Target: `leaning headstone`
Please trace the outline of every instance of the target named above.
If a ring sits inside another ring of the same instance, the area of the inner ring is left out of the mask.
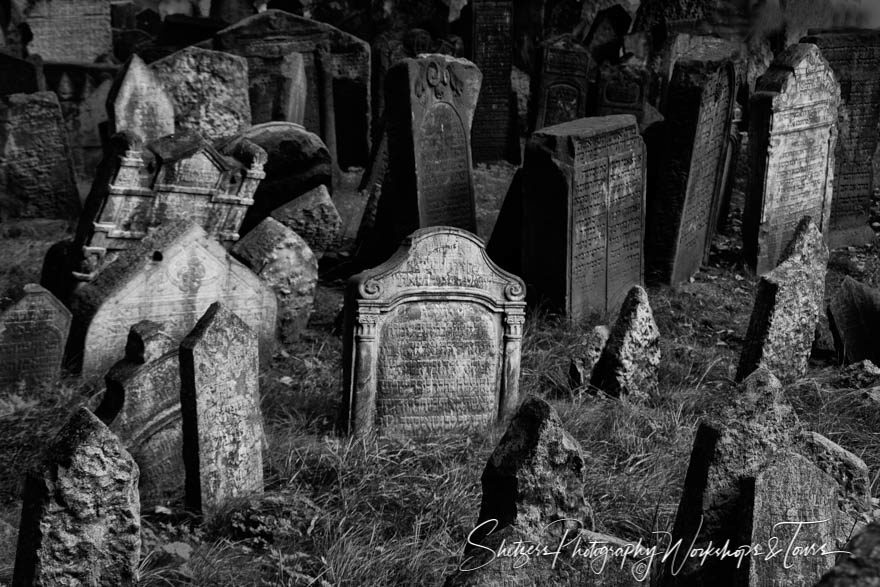
[[[545,42],[542,54],[541,74],[535,130],[582,118],[587,115],[587,106],[589,77],[592,62],[589,52],[569,34]]]
[[[801,221],[792,240],[776,268],[760,278],[755,296],[755,300],[737,373],[737,380],[741,380],[760,366],[767,368],[782,381],[791,381],[805,374],[818,322],[824,302],[825,288],[825,277],[829,253],[819,229],[808,216]]]
[[[83,407],[78,409],[57,435],[42,464],[27,475],[23,493],[23,503],[13,581],[13,585],[130,585],[136,583],[141,549],[140,524],[140,508],[137,491],[138,467],[119,441],[93,413]]]
[[[539,130],[533,134],[527,148],[523,171],[523,205],[521,274],[529,288],[530,300],[545,299],[576,322],[593,312],[614,313],[632,286],[642,284],[645,175],[645,147],[633,116],[616,116],[587,118]]]
[[[868,223],[875,181],[872,174],[871,159],[878,145],[877,127],[880,120],[880,80],[876,75],[880,60],[880,31],[872,30],[822,32],[805,37],[800,42],[817,45],[823,58],[833,70],[834,76],[840,84],[840,100],[838,112],[838,137],[834,156],[833,195],[829,233],[829,245],[833,248],[867,243],[875,236]]]
[[[880,587],[880,522],[872,522],[863,530],[854,536],[843,550],[849,553],[833,568],[825,574],[815,587]]]
[[[760,276],[775,267],[786,245],[790,241],[801,218],[811,216],[822,234],[827,235],[832,207],[832,180],[834,176],[834,152],[837,135],[838,85],[831,69],[815,45],[799,44],[788,47],[758,81],[751,102],[749,144],[752,178],[743,218],[743,248],[747,260]]]
[[[829,304],[827,311],[830,327],[839,361],[844,365],[867,359],[876,365],[880,363],[880,343],[877,339],[876,334],[880,325],[880,291],[846,276],[839,289]]]
[[[288,227],[305,240],[317,258],[333,248],[337,242],[342,226],[342,219],[327,190],[326,186],[320,185],[301,196],[276,209],[272,212],[271,217]]]
[[[251,112],[248,94],[248,67],[245,59],[236,55],[194,47],[188,47],[169,56],[150,64],[150,68],[172,98],[175,114],[175,127],[177,131],[197,131],[209,140],[235,135],[251,126]]]
[[[19,93],[29,94],[45,90],[45,82],[40,64],[32,59],[25,60],[0,52],[0,95],[7,95]]]
[[[142,508],[179,503],[183,495],[183,482],[184,476],[180,406],[180,380],[177,341],[166,333],[162,324],[145,320],[132,326],[124,350],[124,358],[115,364],[105,376],[106,390],[101,403],[95,413],[120,439],[123,445],[131,454],[140,469],[139,491]]]
[[[141,240],[136,246],[122,252],[72,295],[69,306],[73,314],[73,321],[64,360],[75,372],[79,371],[86,377],[102,376],[118,358],[119,349],[123,347],[131,326],[144,319],[165,324],[165,333],[179,341],[193,326],[211,303],[220,300],[243,319],[259,335],[261,352],[266,359],[274,343],[277,306],[274,292],[246,267],[228,255],[223,246],[197,225],[185,220],[168,224]]]
[[[661,357],[660,346],[660,335],[655,322],[646,291],[640,286],[634,286],[629,292],[622,305],[618,316],[612,328],[599,360],[594,367],[591,379],[591,385],[612,395],[645,398],[657,391],[658,381],[657,372]]]
[[[90,63],[95,61],[99,56],[112,54],[111,4],[106,0],[29,0],[22,5],[22,14],[33,34],[33,39],[28,47],[29,53],[38,54],[47,61],[60,61]]]
[[[589,384],[593,370],[601,357],[602,353],[610,335],[610,330],[606,325],[596,326],[586,333],[574,347],[575,353],[571,360],[569,370],[569,386],[573,390]]]
[[[278,331],[281,342],[286,344],[294,342],[305,328],[312,313],[318,274],[318,261],[306,241],[290,228],[271,217],[265,219],[235,244],[231,252],[254,272],[275,292],[278,303]]]
[[[522,328],[525,313],[523,283],[517,278],[499,269],[488,259],[482,241],[469,232],[449,227],[433,227],[414,232],[387,263],[358,274],[349,282],[345,308],[343,426],[349,433],[412,436],[466,429],[483,429],[511,414],[517,405]]]
[[[68,137],[58,99],[53,92],[40,92],[32,94],[15,94],[0,98],[0,138],[2,145],[0,152],[0,191],[4,194],[0,200],[0,217],[73,219],[80,213],[80,203]]]
[[[110,135],[124,131],[129,131],[137,135],[143,142],[173,134],[175,130],[174,121],[174,102],[152,71],[138,55],[132,55],[117,76],[107,98],[107,106]]]
[[[229,499],[263,492],[263,462],[262,455],[263,429],[258,382],[259,365],[257,333],[222,303],[213,303],[180,345],[180,395],[183,431],[183,453],[186,472],[185,487],[187,508],[209,517]]]
[[[36,284],[26,284],[23,289],[22,295],[15,303],[0,314],[0,389],[8,393],[21,389],[34,393],[42,387],[58,382],[63,354],[70,326],[71,316],[69,310],[48,291]]]

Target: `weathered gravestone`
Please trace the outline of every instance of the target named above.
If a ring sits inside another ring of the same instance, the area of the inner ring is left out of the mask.
[[[68,139],[59,103],[55,93],[40,92],[32,94],[15,94],[0,98],[0,140],[2,144],[0,151],[0,191],[4,194],[0,200],[0,217],[75,219],[81,209]]]
[[[140,508],[137,491],[138,467],[119,441],[93,413],[83,407],[78,409],[57,435],[42,464],[27,475],[12,585],[131,585],[136,583],[141,549],[140,526]]]
[[[0,52],[0,95],[7,95],[19,93],[28,94],[46,90],[45,81],[43,77],[42,62],[39,58],[20,59],[14,56]]]
[[[35,284],[28,284],[23,287],[22,295],[15,303],[0,314],[0,389],[9,393],[20,389],[36,393],[39,387],[55,384],[59,377],[62,358],[71,322],[71,315],[68,309],[47,290]]]
[[[268,10],[237,23],[217,33],[214,39],[214,48],[246,57],[248,62],[253,123],[268,122],[257,112],[266,112],[265,100],[275,101],[281,95],[281,103],[270,109],[273,113],[289,111],[285,100],[297,99],[291,81],[292,53],[302,54],[306,81],[306,99],[303,125],[312,132],[318,133],[330,149],[333,160],[342,168],[364,164],[369,157],[370,109],[370,53],[368,44],[331,26],[278,10]],[[290,88],[290,93],[279,92],[279,88]]]
[[[862,531],[855,535],[843,550],[849,553],[833,568],[825,574],[815,587],[880,587],[880,522],[872,522]]]
[[[386,80],[386,104],[389,175],[394,190],[383,189],[376,213],[373,261],[381,261],[387,258],[401,240],[418,228],[433,226],[450,226],[476,232],[476,219],[470,141],[474,109],[480,89],[481,75],[475,66],[466,60],[433,54],[414,59],[405,59],[390,70]]]
[[[166,333],[162,324],[145,320],[132,326],[124,349],[125,357],[115,364],[105,376],[106,390],[96,414],[117,436],[139,466],[140,474],[138,487],[141,506],[146,509],[154,506],[180,503],[183,496],[184,476],[180,406],[180,381],[178,351],[178,341]]]
[[[604,325],[599,325],[591,329],[581,336],[578,342],[574,345],[569,368],[568,379],[569,385],[572,391],[589,384],[593,370],[601,357],[602,353],[610,335],[610,329]]]
[[[877,69],[880,64],[880,31],[871,30],[812,33],[800,41],[818,46],[822,56],[831,67],[840,86],[840,100],[838,112],[838,136],[834,157],[834,183],[828,244],[832,247],[867,244],[875,235],[868,225],[874,182],[871,165],[871,159],[878,145],[878,123],[880,119],[880,80],[877,76]]]
[[[653,124],[663,121],[663,117],[652,102],[655,81],[651,69],[634,59],[618,63],[612,62],[603,63],[600,68],[596,101],[596,115],[603,116],[618,114],[630,114],[635,116],[642,133]]]
[[[483,76],[482,88],[473,118],[472,144],[475,162],[495,161],[505,159],[519,163],[519,141],[515,130],[511,80],[513,45],[513,3],[509,0],[472,0],[473,35],[471,40],[473,61]]]
[[[708,253],[714,231],[714,221],[720,198],[723,166],[735,104],[736,72],[729,58],[721,57],[711,48],[704,54],[697,50],[676,62],[663,114],[666,120],[666,132],[659,146],[659,156],[651,166],[646,215],[652,221],[646,225],[646,275],[649,281],[675,285],[686,281],[698,270]]]
[[[546,41],[542,52],[541,74],[535,130],[582,118],[587,115],[587,105],[590,71],[594,64],[588,51],[570,35],[565,35]]]
[[[324,253],[333,249],[337,242],[342,228],[342,219],[327,190],[326,186],[320,185],[301,196],[275,209],[270,216],[292,230],[304,240],[319,259]]]
[[[819,318],[823,307],[825,290],[825,277],[829,253],[817,225],[808,217],[802,220],[776,268],[762,276],[758,284],[753,308],[737,373],[737,380],[741,380],[760,366],[767,368],[782,381],[791,381],[805,374]]]
[[[827,235],[832,207],[832,184],[834,173],[834,152],[837,139],[837,106],[840,94],[833,73],[817,48],[806,43],[790,46],[757,82],[756,92],[751,100],[751,117],[749,133],[749,150],[751,178],[743,219],[743,248],[746,259],[760,276],[775,267],[785,247],[791,240],[798,224],[805,215],[811,216],[822,233]]]
[[[216,139],[235,135],[251,126],[251,110],[248,95],[248,65],[245,59],[236,55],[194,47],[188,47],[169,56],[150,64],[150,68],[172,98],[175,114],[175,127],[177,131],[196,131],[208,139]]]
[[[343,428],[355,434],[420,435],[466,429],[483,429],[511,414],[517,404],[522,327],[525,310],[523,285],[519,279],[497,268],[486,255],[482,241],[468,231],[447,227],[420,229],[405,240],[396,254],[383,265],[360,273],[349,281],[345,310],[343,417]]]
[[[838,291],[829,304],[827,310],[828,320],[839,362],[843,364],[848,364],[867,359],[876,365],[880,364],[880,345],[876,335],[880,326],[880,290],[875,289],[846,276]]]
[[[259,4],[250,0],[212,0],[210,6],[210,17],[222,20],[229,24],[233,24],[257,13],[256,4]]]
[[[180,394],[183,431],[183,452],[186,471],[186,504],[191,510],[209,516],[230,499],[264,491],[262,455],[263,429],[258,382],[259,363],[257,334],[224,304],[217,302],[211,305],[193,329],[180,344]]]
[[[38,54],[47,61],[59,61],[91,63],[101,56],[112,54],[112,36],[110,3],[106,0],[28,0],[22,4],[22,14],[33,34],[33,39],[27,48],[31,53]]]
[[[210,304],[219,300],[243,319],[259,335],[261,355],[267,360],[275,337],[277,307],[274,293],[251,271],[228,255],[221,245],[197,225],[185,220],[168,224],[141,240],[136,246],[122,252],[72,295],[69,305],[73,314],[73,322],[64,361],[85,377],[102,376],[114,363],[132,325],[145,319],[163,323],[168,335],[179,340],[189,331]]]
[[[110,135],[124,131],[129,131],[140,137],[143,141],[147,141],[173,134],[175,129],[173,100],[152,71],[138,55],[132,55],[117,76],[107,98],[107,106],[109,126],[108,130]]]
[[[579,320],[594,312],[615,312],[631,287],[642,283],[643,273],[642,241],[644,221],[645,169],[645,148],[634,117],[626,115],[582,119],[542,129],[534,133],[527,147],[523,169],[522,248],[521,274],[528,286],[530,300],[545,299],[572,319]]]

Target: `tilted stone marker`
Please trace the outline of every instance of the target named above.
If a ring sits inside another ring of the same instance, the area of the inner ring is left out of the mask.
[[[102,402],[95,412],[119,438],[139,466],[140,476],[138,487],[142,508],[147,509],[155,506],[179,503],[183,495],[184,475],[180,405],[180,381],[178,351],[179,342],[165,332],[162,324],[145,320],[132,326],[124,350],[125,356],[111,368],[105,377],[106,389]]]
[[[33,34],[33,40],[28,47],[29,53],[38,54],[45,60],[92,63],[101,55],[112,55],[113,47],[110,1],[102,0],[29,0],[23,3],[22,14]]]
[[[251,111],[248,94],[248,60],[236,55],[194,47],[188,47],[153,63],[149,66],[173,100],[175,113],[175,127],[177,131],[196,131],[209,140],[235,135],[251,126]]]
[[[844,365],[867,359],[876,365],[880,363],[880,345],[876,336],[877,328],[880,328],[880,290],[875,289],[846,276],[838,291],[829,304],[827,311],[830,327],[839,361]]]
[[[343,424],[349,433],[413,436],[458,430],[483,429],[511,414],[517,405],[522,331],[525,310],[523,284],[518,278],[497,268],[486,255],[482,241],[472,234],[449,226],[416,230],[389,261],[350,279],[345,306]]]
[[[821,233],[827,235],[832,211],[832,199],[839,90],[832,71],[818,49],[813,45],[800,44],[789,47],[757,82],[756,91],[751,101],[751,127],[749,131],[749,147],[752,173],[743,221],[743,247],[747,262],[761,275],[775,267],[801,219],[806,215],[812,216]]]
[[[93,413],[83,407],[77,410],[57,435],[43,462],[26,476],[13,585],[131,585],[136,583],[141,549],[140,526],[140,508],[137,489],[139,471],[135,462],[116,437]]]
[[[296,232],[270,217],[265,219],[233,246],[232,253],[254,272],[275,292],[278,303],[278,333],[282,343],[293,343],[305,328],[312,313],[318,276],[318,261],[308,245]]]
[[[301,196],[274,210],[270,216],[294,231],[303,238],[318,258],[335,247],[342,228],[342,219],[327,190],[326,186],[320,185]]]
[[[824,304],[825,280],[829,252],[817,225],[808,217],[801,221],[791,243],[783,254],[777,267],[760,278],[755,296],[755,300],[737,373],[737,380],[742,380],[759,366],[764,366],[782,381],[791,381],[805,374],[819,318]]]
[[[43,78],[42,61],[37,58],[22,59],[0,52],[0,95],[7,95],[19,93],[29,94],[46,90],[45,79]]]
[[[593,370],[601,357],[602,353],[610,335],[608,326],[600,325],[593,328],[583,335],[574,348],[575,352],[571,359],[568,376],[569,386],[573,390],[589,384]]]
[[[0,216],[27,218],[49,218],[72,219],[79,214],[80,204],[69,143],[58,99],[53,92],[40,92],[32,94],[14,94],[0,99],[0,138],[2,145],[0,152],[0,190],[4,196],[0,208]]]
[[[586,118],[536,131],[529,142],[523,169],[522,276],[528,285],[530,298],[545,299],[574,320],[588,316],[590,312],[615,312],[632,286],[643,284],[643,237],[645,184],[645,148],[634,117],[627,115],[614,116]]]
[[[878,548],[880,544],[880,522],[873,522],[853,537],[842,550],[849,552],[837,565],[825,574],[815,587],[880,587],[880,552]]]
[[[20,388],[35,393],[40,387],[54,384],[59,380],[61,363],[71,321],[70,311],[47,290],[36,284],[28,284],[23,287],[22,297],[0,314],[0,389],[6,392],[14,392]]]
[[[108,95],[107,106],[110,135],[123,131],[129,131],[137,135],[142,141],[148,141],[173,134],[175,129],[174,102],[169,94],[152,71],[138,55],[132,55],[119,73]]]
[[[184,221],[171,223],[140,241],[137,246],[123,252],[74,293],[69,305],[74,315],[64,361],[85,377],[102,376],[119,357],[119,349],[124,346],[130,327],[141,320],[150,320],[164,324],[166,333],[177,341],[184,337],[211,303],[220,300],[259,334],[261,351],[266,359],[274,343],[277,306],[274,292],[246,267],[229,256],[220,244],[197,225]]]
[[[587,105],[589,80],[588,76],[593,62],[588,50],[570,35],[565,35],[546,41],[542,53],[541,86],[538,99],[538,112],[534,128],[538,129],[582,118],[587,115]]]
[[[186,507],[208,516],[230,499],[263,491],[263,464],[262,453],[263,429],[258,382],[259,363],[257,334],[234,313],[218,302],[212,305],[180,345],[181,409],[183,420],[183,452],[186,471]]]
[[[880,79],[876,76],[880,58],[880,32],[872,30],[822,32],[805,37],[801,42],[817,45],[822,55],[833,70],[834,76],[840,84],[840,100],[838,112],[838,135],[834,158],[834,181],[829,234],[829,243],[832,248],[868,243],[875,235],[868,225],[872,196],[875,184],[870,161],[878,145],[877,125],[880,120]]]

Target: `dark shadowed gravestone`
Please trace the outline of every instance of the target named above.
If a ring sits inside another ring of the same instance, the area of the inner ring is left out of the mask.
[[[175,129],[174,101],[152,71],[138,55],[132,55],[117,76],[107,98],[107,106],[110,135],[124,131],[129,131],[137,135],[143,142],[173,134]]]
[[[180,379],[177,341],[165,333],[162,324],[145,320],[132,326],[126,344],[124,358],[113,366],[105,377],[106,391],[96,414],[119,438],[139,466],[140,476],[138,487],[142,509],[148,509],[158,505],[178,504],[182,501],[184,476],[180,406]]]
[[[59,102],[53,92],[38,92],[33,94],[15,94],[0,98],[0,190],[0,217],[72,219],[81,211],[70,147]]]
[[[45,80],[43,79],[42,64],[41,60],[32,58],[27,60],[18,58],[4,53],[0,53],[0,95],[7,95],[19,93],[28,94],[45,90]]]
[[[186,504],[192,511],[209,516],[229,500],[263,491],[262,447],[263,430],[258,381],[259,364],[257,334],[235,314],[218,302],[211,305],[190,333],[180,344],[181,410],[183,421],[183,452],[186,471]]]
[[[583,335],[574,348],[575,351],[571,359],[568,376],[569,386],[573,390],[589,384],[593,370],[601,357],[602,353],[610,335],[610,331],[607,326],[601,325],[593,328]]]
[[[586,118],[536,131],[529,143],[523,168],[522,247],[521,274],[528,286],[530,302],[544,299],[575,321],[585,317],[591,312],[614,313],[632,286],[642,284],[645,175],[645,148],[633,116],[615,116]]]
[[[636,117],[642,132],[653,124],[663,120],[663,118],[651,102],[653,77],[651,69],[634,58],[625,61],[603,63],[600,69],[596,102],[596,113],[601,116],[617,114],[631,114]]]
[[[113,54],[110,3],[105,0],[30,0],[22,4],[22,14],[33,34],[33,41],[27,46],[30,53],[39,55],[47,61],[59,61],[91,63],[101,56]]]
[[[271,216],[295,232],[303,238],[318,258],[335,247],[342,228],[342,219],[325,186],[320,185],[301,196],[274,210]]]
[[[827,62],[814,45],[798,44],[788,48],[757,82],[756,92],[751,101],[751,127],[749,131],[749,151],[752,173],[743,219],[743,247],[747,261],[761,276],[775,267],[802,217],[811,216],[822,234],[827,236],[832,206],[832,183],[837,126],[838,85]]]
[[[22,295],[15,303],[0,314],[0,389],[7,393],[19,390],[28,390],[35,393],[42,387],[56,383],[60,375],[61,361],[68,335],[71,319],[70,311],[47,290],[37,284],[28,284],[23,287]]]
[[[880,290],[875,289],[846,276],[838,291],[832,299],[827,310],[830,327],[839,361],[844,365],[867,359],[875,364],[880,364],[880,343],[876,334],[880,328]]]
[[[25,483],[13,585],[131,585],[136,583],[141,546],[140,529],[140,508],[137,491],[138,467],[115,435],[87,408],[79,408],[58,434],[41,465],[28,474]]]
[[[872,522],[861,532],[855,535],[843,550],[850,552],[836,566],[826,573],[815,587],[880,587],[880,523]]]
[[[824,302],[826,270],[829,254],[821,233],[810,217],[801,221],[787,250],[782,254],[779,266],[760,278],[755,296],[755,301],[737,373],[737,380],[741,380],[760,366],[767,368],[782,381],[790,381],[804,375]]]
[[[517,404],[522,330],[525,310],[523,286],[518,278],[499,269],[488,259],[482,241],[472,234],[449,226],[416,230],[386,263],[357,275],[349,281],[345,307],[344,362],[344,386],[341,419],[349,433],[416,436],[460,430],[484,429],[511,414]]]
[[[582,118],[587,114],[588,86],[589,82],[588,75],[593,62],[588,50],[569,34],[546,41],[542,53],[541,74],[535,130]]]

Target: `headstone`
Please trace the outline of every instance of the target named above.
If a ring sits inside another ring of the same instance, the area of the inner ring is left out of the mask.
[[[815,587],[880,587],[880,522],[872,522],[862,531],[855,535],[843,550],[849,553],[833,568],[825,574]]]
[[[542,54],[542,65],[537,117],[535,128],[539,129],[582,118],[587,115],[588,83],[592,60],[588,51],[569,34],[545,42]]]
[[[40,388],[54,384],[59,380],[61,362],[70,326],[71,316],[70,311],[48,291],[36,284],[28,284],[23,287],[22,297],[0,314],[0,388],[7,392],[21,390],[36,394]]]
[[[249,0],[212,0],[210,7],[210,16],[224,21],[229,24],[233,24],[257,13],[255,6],[256,2]]]
[[[326,252],[332,250],[336,243],[342,229],[342,219],[325,186],[320,185],[301,196],[276,209],[272,212],[271,217],[278,221],[301,236],[319,259]]]
[[[137,26],[136,21],[136,16],[139,9],[137,4],[132,0],[126,1],[112,1],[110,5],[111,13],[111,25],[113,29],[133,29]]]
[[[233,246],[232,253],[264,281],[276,294],[278,305],[278,331],[281,342],[287,344],[294,342],[305,328],[312,313],[318,274],[318,261],[306,242],[298,234],[272,217],[265,219]]]
[[[475,163],[506,159],[519,163],[519,146],[513,122],[511,75],[513,47],[513,2],[509,0],[472,0],[472,14],[473,26],[472,47],[473,61],[483,76],[482,87],[473,117],[474,123],[472,138]]]
[[[136,246],[124,251],[73,294],[69,306],[73,314],[73,323],[64,359],[75,372],[80,371],[84,377],[102,376],[118,358],[119,349],[123,347],[130,327],[144,319],[164,323],[166,334],[179,341],[192,327],[210,304],[219,300],[238,315],[259,335],[261,354],[267,359],[274,340],[277,307],[274,293],[251,271],[228,255],[221,245],[198,226],[187,221],[170,223],[141,240]]]
[[[33,34],[33,39],[28,48],[31,53],[38,54],[47,61],[61,61],[91,63],[101,56],[112,54],[111,3],[105,0],[29,0],[22,5],[22,13]]]
[[[246,60],[236,55],[193,47],[188,47],[167,57],[150,64],[150,68],[171,97],[175,112],[175,127],[177,131],[197,131],[209,140],[235,135],[251,126],[251,112],[248,94],[248,69]]]
[[[470,232],[448,227],[420,229],[404,241],[397,253],[383,265],[360,273],[349,282],[345,310],[342,420],[345,430],[359,435],[374,433],[397,436],[418,436],[455,430],[483,429],[511,414],[517,405],[522,328],[525,310],[523,285],[519,279],[497,268],[486,256],[483,243]]]
[[[142,508],[148,509],[158,505],[173,505],[182,502],[184,474],[180,406],[180,380],[178,350],[178,341],[166,333],[162,324],[145,320],[131,327],[125,347],[125,357],[114,365],[105,376],[106,390],[96,414],[119,438],[124,447],[129,451],[141,470],[138,487]]]
[[[7,95],[19,93],[29,94],[45,90],[45,81],[43,75],[41,62],[31,59],[25,60],[0,52],[0,95]]]
[[[597,115],[602,116],[617,114],[630,114],[635,116],[642,132],[653,124],[663,120],[662,116],[651,102],[653,77],[650,69],[632,60],[619,63],[607,62],[602,64],[599,73],[596,108]]]
[[[175,130],[174,121],[174,101],[155,75],[137,55],[133,55],[118,74],[107,98],[107,107],[109,123],[109,131],[110,135],[123,131],[130,131],[139,136],[143,141],[147,141],[173,134]]]
[[[214,302],[180,345],[181,407],[183,430],[183,452],[186,471],[186,504],[192,511],[208,516],[217,511],[227,500],[263,492],[263,461],[262,456],[263,428],[258,381],[259,365],[257,349],[258,334],[222,303]]]
[[[762,276],[758,284],[753,308],[737,373],[737,380],[741,380],[760,366],[767,368],[782,381],[791,381],[805,375],[818,322],[824,302],[825,288],[825,276],[829,253],[817,225],[808,217],[802,220],[792,241],[775,269]]]
[[[42,464],[27,475],[25,483],[17,553],[12,585],[132,585],[137,579],[141,547],[140,508],[137,491],[138,467],[119,441],[96,416],[81,406],[57,435]]]
[[[574,347],[575,351],[571,359],[569,370],[569,386],[573,390],[589,385],[593,370],[601,357],[602,353],[610,335],[608,326],[600,325],[589,330],[578,342]]]
[[[615,396],[629,396],[645,399],[658,390],[658,376],[657,372],[661,357],[660,346],[660,335],[655,322],[646,291],[640,286],[633,286],[625,299],[599,359],[594,368],[591,379],[591,385]]]
[[[837,292],[831,300],[827,310],[830,328],[833,336],[839,362],[843,364],[848,364],[867,359],[876,365],[880,363],[880,345],[875,334],[880,326],[880,291],[846,276]]]
[[[534,133],[527,147],[523,169],[522,276],[528,285],[530,300],[544,299],[575,321],[588,316],[591,312],[614,313],[631,287],[642,283],[643,273],[642,241],[644,221],[645,169],[645,147],[634,118],[627,115],[587,118],[543,129]]]
[[[721,192],[720,180],[734,110],[737,78],[732,62],[709,50],[706,56],[695,50],[692,54],[677,60],[669,87],[665,110],[666,128],[664,139],[659,146],[659,156],[653,164],[658,171],[650,174],[656,179],[649,181],[647,216],[652,221],[646,225],[646,275],[649,281],[677,285],[691,278],[703,263],[714,235],[714,222]]]
[[[2,145],[0,152],[0,191],[4,192],[0,209],[0,217],[73,219],[80,213],[80,202],[66,129],[57,97],[52,92],[40,92],[32,94],[16,94],[0,98],[0,138]]]
[[[747,260],[760,276],[775,267],[787,243],[791,241],[798,223],[806,215],[811,216],[822,234],[827,235],[833,207],[832,200],[839,91],[833,73],[818,49],[813,45],[800,44],[789,47],[757,82],[756,92],[751,100],[749,139],[751,178],[743,221],[743,248]]]
[[[838,112],[838,138],[834,155],[834,183],[828,244],[832,247],[867,244],[875,235],[868,225],[874,182],[871,165],[871,159],[878,145],[877,127],[880,120],[880,81],[876,74],[880,59],[880,32],[873,30],[859,30],[811,34],[800,41],[818,46],[823,58],[833,70],[834,76],[840,84],[840,100]]]

